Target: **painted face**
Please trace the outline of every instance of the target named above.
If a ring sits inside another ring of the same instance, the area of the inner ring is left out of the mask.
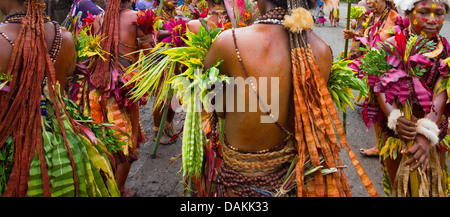
[[[366,0],[366,4],[369,10],[375,13],[382,12],[385,8],[385,4],[384,0]]]
[[[415,4],[415,8],[410,12],[409,11],[407,15],[411,22],[411,29],[414,34],[420,34],[425,35],[428,37],[433,37],[437,35],[440,31],[444,23],[446,12],[446,8],[444,3],[431,0],[424,0],[426,1],[421,1]]]

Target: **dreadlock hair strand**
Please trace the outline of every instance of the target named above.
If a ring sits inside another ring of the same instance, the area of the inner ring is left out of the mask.
[[[14,145],[15,155],[14,165],[3,196],[8,196],[23,197],[27,196],[28,184],[28,180],[30,176],[30,166],[35,153],[38,155],[41,166],[42,175],[43,195],[47,197],[51,196],[49,177],[44,156],[43,157],[41,110],[40,104],[42,99],[43,85],[44,79],[47,78],[48,90],[54,106],[58,108],[56,98],[55,71],[53,63],[48,53],[44,23],[44,18],[43,11],[46,5],[38,0],[27,0],[27,14],[22,20],[22,26],[11,53],[11,57],[7,74],[13,78],[10,83],[11,92],[0,92],[0,102],[2,102],[0,109],[0,147],[2,147],[7,139],[12,136]],[[76,175],[75,166],[71,150],[67,140],[61,119],[60,109],[55,109],[56,118],[63,135],[65,145],[67,149],[74,175],[74,187],[77,195],[78,189],[78,183],[76,179]]]
[[[119,34],[119,24],[121,4],[121,0],[108,0],[107,3],[104,16],[104,21],[101,26],[101,33],[108,37],[101,42],[101,46],[104,51],[106,51],[105,57],[106,61],[102,59],[97,57],[94,61],[92,72],[92,81],[95,87],[101,90],[107,90],[111,82],[110,69],[119,67],[118,60],[119,54],[118,50]]]
[[[326,83],[321,73],[314,57],[309,43],[306,29],[302,28],[302,31],[294,31],[291,27],[289,33],[289,38],[291,50],[291,59],[293,79],[293,84],[295,111],[295,138],[298,144],[299,160],[296,166],[296,174],[297,196],[351,196],[351,192],[349,186],[347,178],[342,168],[342,162],[339,155],[342,146],[348,149],[349,155],[361,178],[366,188],[371,196],[378,196],[377,192],[348,145],[346,135],[334,104],[328,91]],[[315,167],[323,166],[326,168],[335,168],[340,167],[339,172],[327,175],[322,175],[320,169],[314,173],[314,180],[305,180],[304,173],[304,165],[308,158]],[[291,16],[294,10],[301,7],[308,9],[315,5],[310,5],[310,1],[302,0],[287,0],[288,11]],[[295,10],[298,13],[310,13],[305,10]],[[339,146],[337,136],[339,136],[341,147]],[[300,18],[307,15],[296,16]]]

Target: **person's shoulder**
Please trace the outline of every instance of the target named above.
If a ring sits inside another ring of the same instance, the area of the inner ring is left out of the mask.
[[[323,56],[330,57],[332,56],[332,52],[329,45],[321,38],[316,34],[312,31],[308,31],[307,36],[308,34],[308,40],[312,47],[313,47],[315,55],[325,57]]]
[[[66,46],[70,46],[75,48],[75,41],[72,32],[63,27],[61,27],[62,44]]]
[[[0,33],[1,33],[4,35],[0,36],[0,47],[4,47],[11,46],[10,42],[8,41],[6,37],[8,37],[7,32],[7,28],[6,30],[5,25],[0,25]]]
[[[219,49],[223,52],[234,51],[235,44],[234,40],[240,41],[240,42],[248,46],[251,45],[246,43],[250,40],[253,41],[259,40],[260,37],[257,35],[263,36],[263,34],[255,30],[253,26],[248,26],[250,27],[245,27],[225,30],[220,33],[214,41],[213,46],[213,47]],[[228,48],[233,48],[231,49],[226,49]],[[234,35],[233,33],[234,30]]]
[[[255,25],[250,25],[252,26],[243,27],[234,29],[235,34],[233,35],[233,29],[231,29],[224,32],[224,38],[233,40],[234,36],[239,39],[242,40],[249,40],[254,41],[263,38],[267,35],[265,31],[261,31],[261,27],[259,27]]]
[[[126,22],[130,21],[131,23],[129,24],[131,24],[137,20],[137,14],[138,12],[134,10],[128,9],[123,11],[122,10],[120,17],[121,17],[120,19],[125,21]]]
[[[219,59],[224,59],[231,54],[231,51],[234,51],[234,44],[232,38],[232,30],[225,30],[220,33],[214,40],[214,41],[208,51],[207,58],[205,58],[205,61],[209,64],[215,64],[215,62]]]
[[[65,28],[63,27],[61,27],[61,33],[63,40],[69,40],[74,41],[73,35],[72,32],[71,32]]]
[[[234,43],[230,40],[232,40],[232,29],[228,29],[221,32],[215,39],[213,44],[219,46],[226,45],[230,43]],[[235,30],[236,32],[236,29]]]
[[[137,11],[129,9],[127,9],[123,11],[124,14],[129,15],[136,15],[137,17]]]
[[[187,28],[188,28],[190,32],[197,33],[199,31],[201,23],[199,20],[190,20],[187,24]]]

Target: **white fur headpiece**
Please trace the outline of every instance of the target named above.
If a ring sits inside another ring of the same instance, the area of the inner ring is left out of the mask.
[[[415,7],[415,3],[419,2],[421,0],[393,0],[393,1],[398,9],[404,12],[406,11],[410,11]],[[442,2],[448,6],[450,6],[450,0],[432,0],[435,2]]]

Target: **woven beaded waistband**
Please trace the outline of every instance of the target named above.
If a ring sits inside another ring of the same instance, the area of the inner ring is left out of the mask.
[[[245,153],[237,151],[232,149],[226,145],[222,145],[223,159],[225,164],[237,171],[250,173],[255,172],[267,172],[272,171],[278,168],[283,164],[291,162],[295,157],[298,153],[296,143],[294,139],[289,139],[281,149],[274,151],[262,153]]]

